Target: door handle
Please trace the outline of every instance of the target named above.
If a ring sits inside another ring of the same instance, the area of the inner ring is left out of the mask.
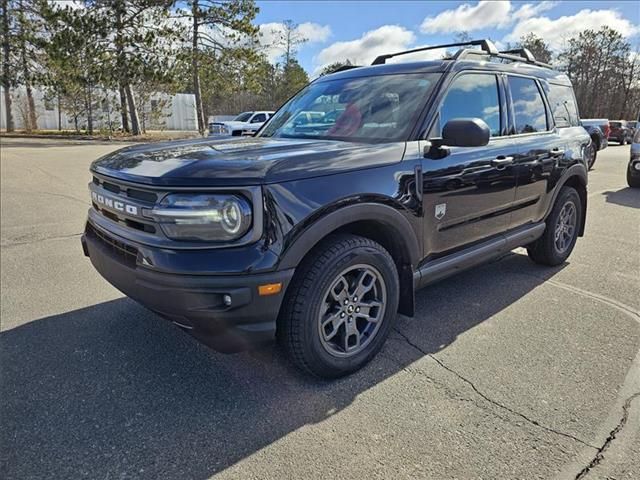
[[[514,158],[511,156],[499,156],[497,157],[491,161],[491,165],[495,167],[497,168],[495,169],[501,170],[505,168],[509,165],[513,163]]]

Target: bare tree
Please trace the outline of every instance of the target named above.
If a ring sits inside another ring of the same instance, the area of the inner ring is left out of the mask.
[[[284,65],[289,65],[290,61],[297,56],[299,46],[309,41],[299,32],[299,25],[291,20],[284,20],[282,23],[282,29],[274,29],[272,33],[275,35],[274,46],[284,49],[283,60],[284,58]]]
[[[2,0],[2,49],[3,53],[2,70],[2,84],[4,95],[6,118],[6,128],[8,132],[13,132],[15,128],[12,111],[12,102],[10,90],[12,86],[13,73],[10,59],[12,54],[10,41],[11,35],[10,27],[11,23],[10,19],[9,4],[8,0]]]

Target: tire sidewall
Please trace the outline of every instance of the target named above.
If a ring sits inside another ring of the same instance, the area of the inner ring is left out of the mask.
[[[322,365],[325,372],[317,372],[324,376],[337,376],[357,370],[371,359],[380,349],[384,343],[395,322],[399,297],[398,275],[395,265],[389,256],[371,247],[360,247],[345,252],[323,266],[319,273],[319,281],[304,309],[302,334],[309,364],[318,366]],[[358,264],[364,264],[373,266],[379,271],[384,280],[386,288],[386,306],[382,322],[374,338],[362,351],[350,357],[337,357],[330,354],[321,343],[318,325],[320,310],[326,292],[339,274],[345,269]]]
[[[590,147],[588,162],[588,168],[590,171],[593,167],[595,163],[597,155],[597,150],[596,146],[592,143]]]

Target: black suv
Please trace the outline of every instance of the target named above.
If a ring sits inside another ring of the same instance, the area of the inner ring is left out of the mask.
[[[129,147],[94,161],[90,186],[92,203],[81,244],[97,270],[115,287],[219,351],[234,351],[276,337],[299,367],[321,377],[336,377],[359,369],[381,349],[399,314],[413,315],[415,289],[525,245],[533,262],[552,266],[565,262],[584,230],[587,199],[587,158],[590,138],[580,124],[572,87],[566,76],[536,61],[527,50],[500,52],[487,40],[448,45],[465,47],[450,58],[438,61],[385,64],[386,59],[408,52],[379,56],[373,66],[351,68],[317,79],[286,103],[253,138],[187,141]],[[295,120],[300,112],[313,112],[318,121],[297,126]]]

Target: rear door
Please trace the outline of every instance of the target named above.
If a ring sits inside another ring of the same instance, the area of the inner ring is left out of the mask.
[[[510,117],[510,136],[515,143],[516,151],[513,168],[517,183],[515,201],[513,205],[509,227],[514,228],[529,223],[540,221],[546,212],[546,200],[554,179],[552,177],[558,165],[564,161],[565,150],[568,146],[566,141],[555,126],[544,97],[541,84],[536,78],[512,75],[504,76],[508,94]]]
[[[425,253],[426,257],[438,256],[501,233],[507,228],[510,216],[510,210],[515,194],[515,178],[512,163],[515,152],[514,141],[507,136],[507,121],[505,93],[497,75],[489,72],[469,71],[458,74],[449,84],[440,100],[435,122],[431,127],[428,138],[439,137],[446,122],[455,118],[480,118],[488,124],[491,131],[491,138],[487,146],[477,147],[448,147],[450,152],[446,157],[438,159],[426,158],[422,161]]]

